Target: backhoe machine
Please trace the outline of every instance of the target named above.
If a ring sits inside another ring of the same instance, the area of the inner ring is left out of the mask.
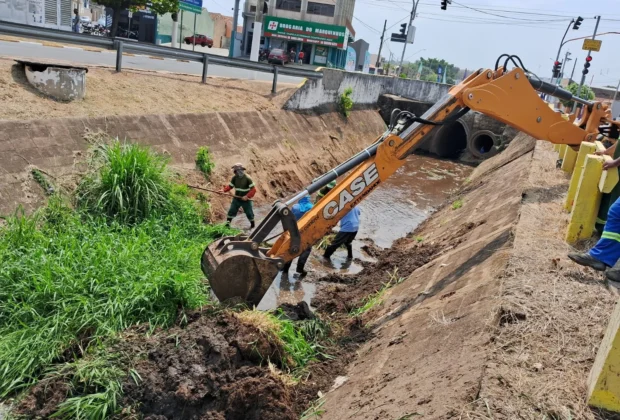
[[[535,75],[526,70],[518,57],[505,54],[498,58],[494,69],[479,70],[454,87],[420,118],[406,111],[393,113],[389,127],[374,143],[316,180],[302,191],[286,201],[277,201],[266,217],[251,234],[223,238],[208,246],[202,256],[201,266],[215,295],[222,301],[233,298],[240,298],[253,305],[258,305],[281,268],[319,240],[333,228],[345,214],[362,201],[385,180],[404,164],[406,158],[440,127],[454,122],[470,110],[478,111],[515,128],[535,138],[557,144],[565,144],[577,148],[582,141],[594,141],[599,133],[599,125],[609,123],[611,113],[602,103],[583,100],[556,86],[542,81]],[[309,211],[297,222],[289,207],[304,196],[312,194],[342,175],[347,175]],[[573,114],[566,119],[541,99],[538,92],[582,104],[583,111],[580,120]],[[283,231],[271,248],[260,247],[277,225],[281,225]],[[509,63],[515,67],[508,71]]]

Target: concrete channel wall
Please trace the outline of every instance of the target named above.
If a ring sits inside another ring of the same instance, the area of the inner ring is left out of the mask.
[[[300,111],[336,112],[340,97],[348,87],[352,89],[351,98],[355,106],[363,108],[378,107],[384,120],[389,123],[391,111],[396,108],[421,115],[450,90],[450,85],[407,79],[348,72],[332,69],[323,69],[324,78],[316,80],[309,80],[295,92],[285,104],[284,109]],[[471,112],[454,123],[435,131],[434,136],[423,144],[420,149],[444,157],[454,158],[460,156],[463,161],[481,161],[493,156],[505,148],[516,135],[517,131],[479,113]]]
[[[150,146],[157,151],[170,156],[172,168],[189,182],[204,185],[205,181],[202,175],[194,170],[196,152],[200,146],[209,146],[216,163],[216,171],[210,181],[213,188],[226,184],[231,174],[230,167],[236,162],[243,162],[260,190],[256,200],[270,202],[288,192],[302,188],[316,176],[330,169],[369,145],[385,130],[385,125],[377,111],[353,111],[347,120],[338,113],[306,114],[278,111],[222,112],[217,113],[102,117],[98,118],[76,118],[18,121],[0,121],[0,215],[11,213],[21,204],[28,212],[41,205],[45,198],[42,188],[32,180],[31,169],[37,168],[43,171],[57,187],[74,187],[84,170],[93,133],[104,132],[113,137]]]
[[[353,91],[351,97],[355,105],[376,105],[381,94],[387,94],[398,95],[413,100],[434,103],[447,93],[450,85],[415,80],[348,72],[327,68],[322,69],[324,75],[323,79],[309,80],[293,94],[283,108],[290,110],[308,110],[333,105],[348,87]]]

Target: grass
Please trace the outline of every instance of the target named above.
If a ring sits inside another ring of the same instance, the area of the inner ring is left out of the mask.
[[[337,234],[329,234],[324,236],[318,244],[314,245],[314,248],[318,250],[325,250],[333,241],[336,235]]]
[[[170,206],[170,196],[171,184],[166,173],[167,159],[162,156],[152,153],[149,149],[137,144],[122,144],[117,140],[108,144],[102,143],[95,146],[91,153],[91,173],[84,177],[77,189],[76,198],[77,205],[93,214],[106,216],[124,223],[136,223],[158,213],[165,212]]]
[[[353,107],[353,101],[350,97],[353,92],[352,88],[349,87],[344,90],[344,93],[340,95],[339,102],[339,106],[341,111],[345,117],[349,117],[351,111]]]
[[[44,191],[47,196],[51,195],[55,192],[54,188],[51,184],[39,169],[34,168],[30,171],[34,179],[41,187]]]
[[[121,368],[118,355],[114,354],[98,354],[94,357],[89,357],[77,360],[60,366],[58,370],[48,372],[49,377],[62,377],[70,386],[70,396],[58,405],[58,410],[50,417],[64,419],[85,419],[102,420],[113,416],[120,411],[120,403],[122,395],[122,382],[127,376],[127,372]],[[140,378],[136,371],[131,371],[134,381],[139,382]]]
[[[0,230],[0,399],[9,396],[35,383],[48,366],[81,356],[95,343],[135,324],[148,322],[152,328],[169,325],[186,309],[199,307],[207,302],[208,295],[199,263],[203,248],[216,238],[233,232],[223,227],[202,224],[199,206],[185,195],[187,188],[172,186],[166,175],[165,164],[145,149],[115,144],[107,148],[98,147],[98,151],[111,152],[82,185],[81,193],[88,204],[74,211],[64,199],[55,194],[50,198],[48,206],[29,216],[20,211],[5,220],[5,225]],[[89,406],[101,397],[107,401],[115,391],[109,386],[106,396],[93,396]],[[63,406],[69,413],[87,400],[72,400],[74,405]],[[149,193],[133,189],[139,185],[145,185]],[[124,202],[111,197],[117,189]],[[100,196],[105,205],[95,203],[95,196]],[[120,182],[117,178],[124,177],[127,182]]]
[[[205,176],[208,181],[215,167],[215,163],[210,152],[209,148],[205,146],[199,148],[197,152],[195,161],[198,168]]]
[[[451,206],[452,210],[456,210],[461,208],[463,205],[463,201],[460,199],[458,199],[453,202]]]
[[[235,314],[240,321],[248,325],[252,325],[264,334],[284,352],[281,362],[282,368],[294,374],[301,371],[308,363],[316,359],[318,355],[329,357],[321,352],[321,347],[317,342],[329,335],[329,325],[319,319],[302,321],[297,324],[283,317],[279,314],[255,310],[241,311]]]
[[[416,236],[415,239],[418,242],[423,242],[424,238],[421,236]]]
[[[389,289],[395,285],[402,283],[405,279],[404,277],[398,277],[398,268],[395,268],[393,272],[388,272],[390,279],[387,283],[384,283],[380,289],[376,292],[368,296],[362,300],[363,304],[359,307],[352,310],[349,314],[352,317],[358,317],[364,314],[383,302],[383,297],[387,291]]]
[[[306,420],[319,419],[326,411],[322,408],[325,403],[325,397],[321,397],[313,402],[309,408],[301,414],[300,420]]]

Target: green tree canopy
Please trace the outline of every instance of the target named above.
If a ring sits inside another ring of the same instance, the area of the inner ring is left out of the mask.
[[[458,67],[442,59],[432,58],[420,58],[420,59],[411,64],[407,65],[411,67],[412,74],[416,74],[419,68],[420,64],[422,64],[422,70],[420,79],[423,80],[436,82],[437,80],[438,69],[441,65],[442,71],[446,72],[446,83],[451,84],[455,84],[457,80],[457,75],[460,70]],[[431,76],[434,75],[434,78]]]
[[[591,88],[587,86],[583,85],[579,96],[577,93],[579,89],[579,85],[576,83],[572,83],[568,86],[567,90],[571,92],[573,95],[583,99],[590,100],[594,99],[595,95]],[[575,101],[560,100],[562,104],[567,107],[572,107]]]

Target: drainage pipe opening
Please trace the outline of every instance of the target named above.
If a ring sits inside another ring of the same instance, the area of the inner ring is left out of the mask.
[[[448,158],[457,158],[467,147],[468,131],[466,125],[458,119],[457,121],[440,129],[433,140],[430,151],[441,157]]]
[[[468,149],[475,157],[485,159],[494,155],[497,153],[497,149],[495,146],[495,141],[496,135],[491,132],[486,130],[482,130],[472,134],[472,135],[468,143]]]

